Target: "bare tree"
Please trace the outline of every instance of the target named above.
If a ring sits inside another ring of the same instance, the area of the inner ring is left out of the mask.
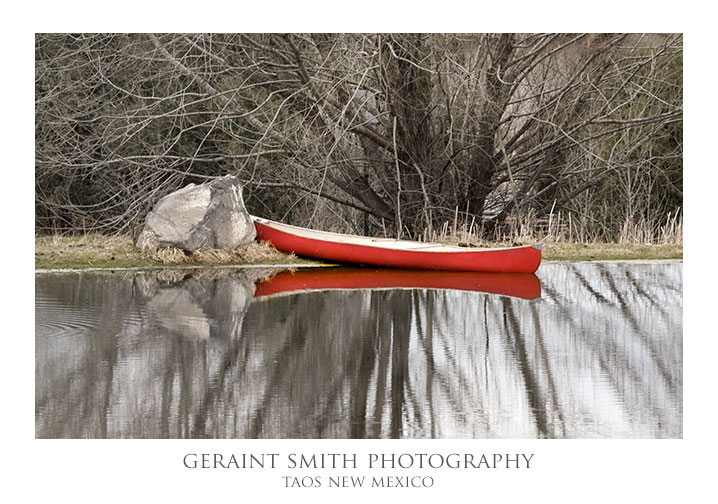
[[[38,230],[77,228],[128,231],[140,222],[154,200],[186,183],[232,172],[247,183],[249,208],[264,215],[322,227],[358,231],[366,214],[373,229],[386,229],[397,235],[420,237],[458,214],[490,231],[529,211],[541,217],[561,208],[585,216],[622,203],[621,218],[660,217],[682,202],[682,39],[681,35],[501,34],[462,35],[302,34],[137,34],[129,35],[38,35],[36,39],[36,219]]]

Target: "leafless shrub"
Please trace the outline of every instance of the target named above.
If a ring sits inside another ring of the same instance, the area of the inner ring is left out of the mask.
[[[245,182],[247,205],[257,214],[326,229],[416,237],[433,236],[459,212],[461,221],[487,235],[522,233],[515,223],[542,220],[561,214],[572,240],[602,234],[616,238],[625,222],[645,220],[653,227],[682,204],[682,39],[681,35],[569,34],[287,34],[104,34],[82,35],[42,34],[36,36],[36,227],[38,231],[133,231],[159,197],[188,183],[232,172]]]

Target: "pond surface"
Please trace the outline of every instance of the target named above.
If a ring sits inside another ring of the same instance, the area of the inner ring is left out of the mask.
[[[682,263],[642,264],[543,264],[535,275],[440,274],[350,269],[300,271],[262,281],[263,270],[213,270],[100,273],[36,273],[36,437],[43,438],[682,438]]]

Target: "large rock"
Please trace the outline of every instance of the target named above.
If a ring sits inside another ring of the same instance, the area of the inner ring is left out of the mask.
[[[256,232],[252,220],[244,206],[241,183],[233,176],[229,175],[201,185],[191,184],[162,198],[148,215],[143,229],[137,240],[137,246],[143,250],[154,250],[163,246],[173,246],[190,252],[202,249],[212,249],[231,250],[239,246],[248,244],[256,238]]]

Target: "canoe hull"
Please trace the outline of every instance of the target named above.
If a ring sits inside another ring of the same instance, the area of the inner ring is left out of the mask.
[[[531,246],[493,249],[470,248],[448,251],[433,251],[411,250],[374,244],[348,243],[340,240],[348,235],[316,232],[310,235],[303,233],[304,229],[255,218],[254,220],[258,239],[272,244],[277,250],[310,258],[336,262],[399,268],[457,271],[473,271],[515,273],[534,273],[541,262],[541,249],[537,246]],[[361,236],[355,240],[363,240]],[[415,242],[417,246],[423,245]]]

